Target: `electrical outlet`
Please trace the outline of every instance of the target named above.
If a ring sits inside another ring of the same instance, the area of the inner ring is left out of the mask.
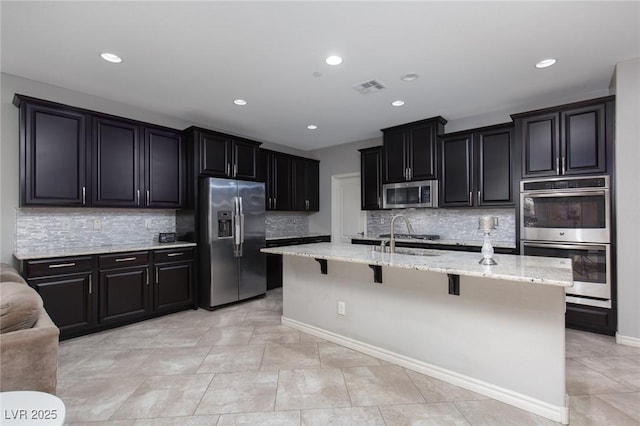
[[[345,303],[341,301],[339,301],[337,305],[337,313],[340,315],[345,315],[346,309]]]
[[[151,219],[145,219],[145,227],[146,229],[150,229],[152,224],[152,223]]]
[[[94,231],[95,230],[100,230],[102,225],[101,224],[101,220],[99,219],[94,219],[93,224]]]
[[[70,230],[71,226],[71,220],[68,218],[63,218],[65,219],[61,219],[61,226],[63,230]]]

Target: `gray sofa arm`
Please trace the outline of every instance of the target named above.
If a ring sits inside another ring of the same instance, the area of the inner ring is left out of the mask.
[[[28,390],[39,391],[55,394],[57,383],[58,353],[58,346],[59,330],[43,308],[38,320],[33,328],[4,333],[0,334],[0,391]]]

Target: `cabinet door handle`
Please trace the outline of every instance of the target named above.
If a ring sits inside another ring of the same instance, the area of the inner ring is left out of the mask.
[[[226,168],[226,175],[229,176],[230,174],[230,163],[227,163]]]
[[[305,200],[305,209],[308,210],[309,210],[309,200]]]
[[[150,190],[147,190],[146,193],[146,206],[149,206],[150,200]]]
[[[146,284],[148,287],[149,283],[149,268],[145,268]]]
[[[566,172],[566,158],[564,155],[562,158],[562,164],[561,166],[562,174],[563,176]]]
[[[86,188],[84,185],[82,188],[82,204],[85,205],[86,203]]]
[[[412,180],[412,168],[411,167],[409,168],[408,169],[409,180]]]
[[[481,205],[480,204],[481,195],[481,191],[478,191],[477,194],[477,206]]]
[[[234,164],[233,169],[233,177],[236,177],[237,175],[237,164],[238,163]]]
[[[122,262],[133,261],[137,259],[137,257],[126,257],[128,258],[123,258],[115,259],[115,262]]]
[[[89,285],[88,294],[91,295],[92,293],[92,275],[90,274],[88,278],[89,280]]]
[[[404,174],[405,180],[409,180],[408,173],[408,168],[405,168]]]
[[[277,209],[277,200],[274,196],[273,200],[274,210]]]
[[[472,205],[472,191],[470,191],[469,194],[469,205]]]
[[[155,284],[158,284],[159,282],[159,267],[156,267],[155,274]]]
[[[268,199],[268,208],[271,209],[272,207],[272,200],[270,196]]]
[[[556,174],[559,175],[560,175],[559,160],[558,156],[557,158],[556,156]]]
[[[140,206],[140,191],[141,190],[137,189],[136,194],[136,205]]]
[[[71,267],[77,265],[73,262],[69,263],[57,264],[52,264],[48,266],[51,269],[58,268]]]
[[[184,254],[184,252],[174,252],[176,253],[171,253],[167,254],[168,257],[172,257],[185,255]]]
[[[377,203],[379,208],[382,207],[381,197],[378,197],[378,203]]]

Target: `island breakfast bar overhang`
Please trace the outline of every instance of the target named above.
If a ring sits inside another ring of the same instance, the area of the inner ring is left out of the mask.
[[[264,253],[283,254],[283,324],[339,344],[476,392],[561,423],[568,424],[565,370],[564,288],[572,285],[571,262],[566,259],[505,255],[497,255],[498,266],[478,265],[479,254],[436,250],[426,256],[374,252],[369,246],[323,243],[264,249]],[[344,316],[337,312],[338,301],[344,304]]]

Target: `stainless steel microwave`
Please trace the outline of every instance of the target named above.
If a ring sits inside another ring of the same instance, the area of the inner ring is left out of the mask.
[[[438,180],[426,180],[424,181],[419,181],[398,183],[386,184],[383,185],[383,208],[431,208],[438,207]]]

